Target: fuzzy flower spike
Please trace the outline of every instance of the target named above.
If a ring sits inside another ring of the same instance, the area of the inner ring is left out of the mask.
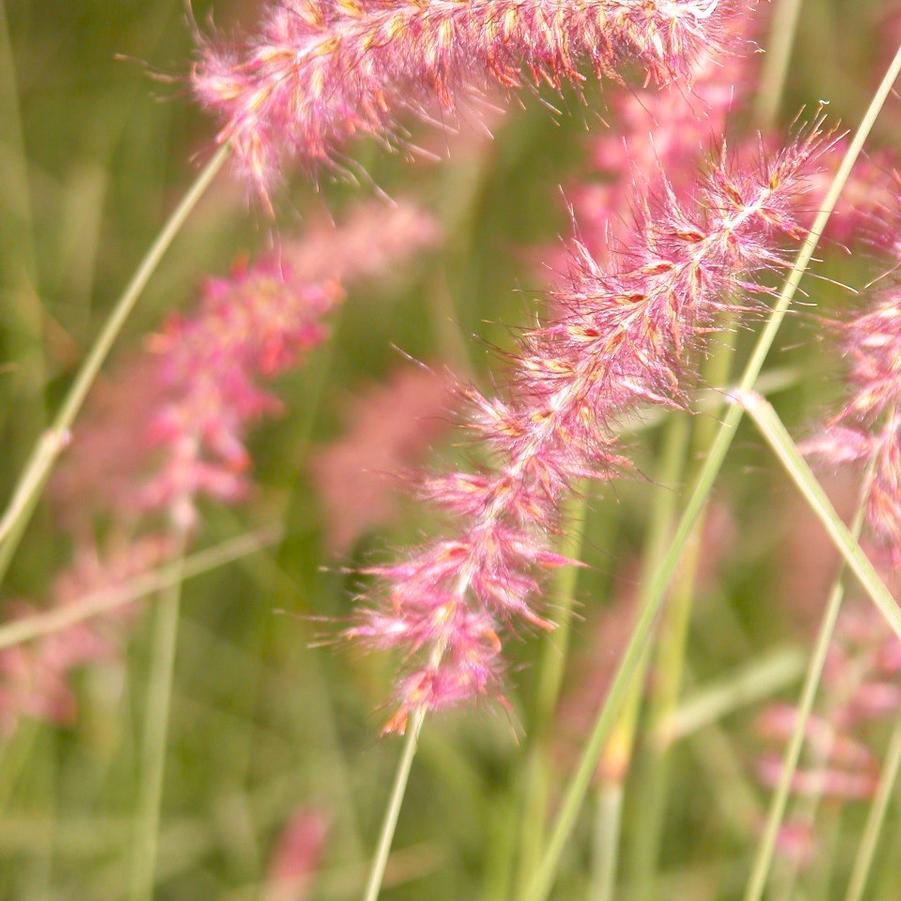
[[[849,361],[850,392],[844,407],[821,431],[802,445],[804,452],[836,465],[846,465],[872,460],[873,472],[867,500],[867,524],[889,566],[896,571],[901,569],[901,276],[901,241],[896,223],[901,219],[901,180],[895,173],[895,209],[882,225],[894,239],[892,250],[894,267],[873,296],[872,303],[856,317],[840,326],[846,356]]]
[[[751,166],[734,166],[724,150],[708,177],[695,187],[691,201],[681,201],[667,184],[631,232],[631,243],[602,268],[584,248],[575,248],[569,286],[557,299],[558,319],[525,332],[506,399],[485,397],[472,390],[470,426],[493,450],[495,466],[479,472],[455,472],[426,480],[422,493],[458,518],[457,532],[420,549],[401,562],[369,570],[382,578],[384,602],[365,612],[347,634],[380,648],[401,647],[413,665],[397,688],[397,711],[385,729],[402,732],[412,710],[439,709],[489,692],[500,669],[500,630],[524,623],[541,628],[553,627],[533,607],[539,587],[535,571],[570,563],[550,550],[547,538],[556,528],[560,502],[576,478],[603,476],[621,464],[609,423],[639,403],[681,404],[680,378],[688,357],[734,295],[758,289],[752,279],[754,272],[784,265],[775,233],[800,234],[794,211],[807,164],[821,145],[816,127],[796,144]]]
[[[233,48],[202,43],[192,81],[200,101],[223,120],[219,142],[232,141],[242,165],[264,196],[274,174],[290,158],[311,165],[332,162],[344,141],[361,132],[388,140],[395,131],[395,115],[407,107],[428,117],[429,101],[437,101],[443,113],[453,111],[461,94],[493,82],[513,90],[525,80],[558,88],[566,81],[577,85],[585,79],[578,66],[588,64],[599,74],[614,78],[626,61],[635,61],[654,82],[686,77],[700,48],[716,42],[720,11],[730,0],[277,0],[271,3],[259,35]]]

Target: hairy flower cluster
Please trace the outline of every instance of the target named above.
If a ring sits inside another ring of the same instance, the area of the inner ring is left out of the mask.
[[[791,789],[800,796],[823,796],[847,800],[870,797],[879,783],[879,761],[861,735],[863,728],[874,721],[891,720],[901,714],[901,643],[874,609],[864,605],[846,610],[839,622],[835,640],[830,648],[824,676],[824,693],[827,710],[820,716],[811,716],[806,731],[810,764],[794,773]],[[763,712],[757,723],[757,728],[762,737],[774,742],[788,742],[795,726],[797,713],[790,705],[777,705]],[[779,781],[782,762],[779,754],[767,754],[758,761],[758,776],[771,788]]]
[[[761,136],[748,133],[749,106],[757,81],[758,55],[754,41],[768,15],[754,3],[737,5],[723,11],[719,25],[719,43],[702,48],[693,61],[687,86],[681,79],[657,90],[621,88],[610,93],[608,100],[616,128],[612,131],[605,129],[590,139],[588,174],[567,192],[580,238],[597,258],[603,257],[612,242],[630,227],[630,208],[635,184],[656,185],[664,176],[677,194],[692,187],[697,170],[712,147],[728,139],[733,146],[746,148],[762,140],[773,149],[783,141],[774,130]],[[872,227],[874,223],[883,220],[898,196],[898,154],[893,149],[880,148],[857,162],[829,220],[823,237],[843,245],[863,242],[885,249],[895,239],[893,229]],[[813,173],[798,218],[808,226],[830,187],[850,141],[842,137],[825,149],[817,171]]]
[[[203,496],[226,502],[242,499],[249,489],[247,432],[260,417],[280,411],[280,403],[264,384],[297,362],[327,336],[326,316],[342,298],[345,286],[380,273],[436,240],[438,230],[431,219],[406,203],[391,207],[375,204],[360,206],[343,226],[320,228],[294,244],[287,243],[250,266],[238,265],[228,277],[206,280],[198,307],[190,317],[173,317],[161,331],[149,339],[144,355],[124,366],[75,437],[68,462],[57,481],[57,496],[82,511],[86,490],[112,506],[117,517],[130,519],[153,510],[164,510],[182,530],[194,527],[197,499]]]
[[[438,709],[490,691],[500,669],[500,629],[521,622],[544,629],[553,626],[534,609],[538,570],[570,563],[548,549],[548,534],[555,530],[560,501],[580,477],[604,477],[623,464],[611,430],[611,422],[637,404],[681,404],[680,382],[691,355],[722,310],[734,307],[737,294],[755,289],[753,273],[784,264],[774,238],[777,232],[797,236],[796,199],[808,163],[821,144],[816,128],[782,152],[751,165],[734,165],[724,150],[689,202],[679,199],[666,183],[660,196],[646,201],[629,243],[603,267],[582,246],[574,252],[568,286],[555,297],[556,318],[524,332],[506,398],[487,397],[471,389],[469,427],[492,449],[495,465],[477,472],[453,472],[426,480],[421,493],[458,518],[456,533],[426,546],[398,563],[370,569],[384,581],[384,603],[368,610],[346,634],[380,648],[400,647],[418,663],[399,682],[396,710],[386,729],[402,730],[412,709]]]
[[[69,684],[69,677],[73,671],[89,664],[117,658],[123,629],[131,615],[131,608],[121,608],[116,616],[74,624],[26,644],[0,650],[0,736],[12,733],[23,717],[60,724],[70,722],[75,712],[75,698]],[[99,591],[111,590],[159,564],[171,553],[171,543],[161,537],[149,535],[137,540],[116,541],[106,555],[99,554],[95,546],[85,546],[77,553],[68,569],[58,575],[52,587],[49,609],[62,610]],[[24,617],[35,612],[30,605],[13,603],[15,618]]]
[[[850,394],[842,409],[820,432],[802,445],[802,451],[836,465],[856,464],[866,461],[872,464],[873,473],[867,496],[867,520],[870,530],[893,570],[901,567],[901,285],[896,276],[890,274],[890,284],[875,293],[873,303],[858,316],[839,326],[849,367]],[[901,265],[901,243],[896,229],[893,234],[895,266]]]
[[[578,66],[588,64],[600,75],[615,77],[625,61],[634,61],[658,83],[689,75],[691,61],[701,47],[715,44],[720,13],[728,0],[277,0],[271,3],[259,34],[237,48],[204,44],[193,73],[193,87],[201,102],[225,121],[219,140],[232,142],[246,171],[264,192],[274,173],[288,158],[312,165],[333,161],[343,142],[360,132],[387,139],[396,131],[395,116],[405,108],[428,116],[428,102],[436,100],[444,113],[454,110],[461,94],[493,81],[506,88],[517,88],[524,80],[559,88],[564,81],[578,85],[585,79]]]

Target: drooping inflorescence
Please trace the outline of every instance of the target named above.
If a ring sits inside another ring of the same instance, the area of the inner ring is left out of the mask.
[[[194,526],[197,498],[204,496],[227,502],[241,499],[249,488],[246,436],[253,423],[280,410],[278,399],[263,385],[293,365],[328,335],[326,316],[343,297],[345,287],[378,274],[437,241],[437,227],[430,217],[407,202],[393,205],[361,204],[343,225],[314,228],[303,239],[285,243],[249,266],[240,263],[227,278],[210,278],[204,283],[198,308],[188,317],[175,316],[147,342],[145,352],[125,362],[101,392],[82,429],[76,432],[70,454],[56,481],[57,498],[78,516],[91,509],[84,496],[92,495],[119,519],[131,520],[152,510],[164,510],[181,529]]]
[[[402,647],[415,662],[397,688],[397,711],[385,728],[402,731],[412,709],[438,709],[490,691],[500,669],[500,630],[522,622],[545,629],[553,626],[535,610],[536,570],[570,563],[549,550],[547,537],[555,528],[560,501],[578,478],[606,476],[622,464],[611,428],[614,419],[641,402],[674,406],[682,403],[681,381],[692,353],[721,312],[738,304],[737,296],[754,291],[753,273],[784,264],[775,234],[799,235],[795,211],[806,168],[821,145],[816,127],[780,153],[762,156],[752,165],[735,165],[725,149],[689,201],[679,199],[665,182],[659,197],[645,200],[629,242],[603,267],[582,247],[575,248],[568,285],[555,296],[555,318],[524,333],[506,397],[489,398],[471,389],[469,427],[492,449],[495,465],[479,472],[454,472],[426,480],[422,494],[457,517],[459,526],[453,534],[417,550],[402,562],[370,569],[384,584],[383,603],[371,607],[346,634],[380,648]]]
[[[462,94],[491,82],[514,89],[525,81],[559,88],[565,81],[578,85],[585,79],[580,66],[590,66],[599,75],[617,78],[624,63],[632,60],[657,82],[690,75],[690,64],[701,47],[716,43],[719,19],[727,0],[274,0],[258,35],[235,48],[203,43],[193,74],[193,87],[201,102],[223,119],[220,141],[231,141],[244,167],[263,194],[275,173],[289,158],[307,164],[332,163],[345,140],[362,133],[388,140],[395,131],[396,117],[405,110],[427,114],[429,105],[437,103],[444,114],[455,109]]]
[[[134,614],[134,607],[121,607],[115,615],[73,624],[28,643],[0,650],[0,736],[7,736],[13,733],[23,718],[59,724],[69,723],[75,714],[76,702],[69,680],[74,670],[102,661],[111,662],[119,658],[125,627]],[[50,607],[61,612],[96,592],[112,590],[161,563],[172,553],[172,541],[157,535],[147,535],[137,539],[119,534],[102,553],[95,544],[82,544],[68,568],[56,575],[50,593]],[[13,602],[14,619],[36,612],[31,604]]]

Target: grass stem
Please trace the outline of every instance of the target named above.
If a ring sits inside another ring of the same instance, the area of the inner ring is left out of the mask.
[[[129,891],[130,901],[150,901],[154,893],[155,874],[172,690],[176,652],[182,579],[178,579],[167,589],[154,609],[150,672],[148,679],[141,757],[140,777]],[[182,545],[178,560],[183,561],[184,535],[179,538]]]
[[[51,424],[38,441],[14,489],[10,500],[0,522],[0,543],[3,547],[3,571],[8,565],[50,472],[69,439],[69,431],[114,343],[147,284],[174,239],[228,157],[230,148],[226,143],[216,153],[199,174],[163,227],[141,261],[136,271],[115,304]],[[0,570],[0,579],[6,574]]]
[[[901,762],[901,721],[892,732],[876,795],[870,807],[862,838],[855,857],[848,887],[844,901],[859,901],[863,898],[876,849],[885,820],[890,801],[893,796]]]
[[[32,641],[56,633],[93,617],[102,615],[153,593],[167,589],[189,578],[198,576],[275,545],[282,538],[279,530],[265,530],[233,538],[203,550],[184,559],[175,561],[110,588],[92,592],[80,598],[51,610],[8,622],[0,627],[0,650]]]
[[[629,696],[601,756],[600,771],[604,836],[596,844],[612,856],[610,860],[598,865],[598,869],[612,874],[605,877],[605,888],[610,894],[599,896],[604,900],[611,898],[615,888],[617,863],[621,841],[621,809],[625,783],[631,768],[645,682],[646,667],[640,667],[633,680]],[[672,534],[681,481],[684,473],[691,429],[688,419],[683,416],[672,416],[664,434],[656,478],[657,486],[650,515],[643,553],[638,604],[638,609],[643,610],[649,602],[645,588],[666,549]]]
[[[426,715],[426,707],[420,707],[413,713],[406,732],[402,753],[395,776],[389,801],[382,823],[378,845],[371,866],[362,901],[376,901],[379,895],[384,877],[385,870],[392,846],[397,823],[405,794],[413,761],[416,753],[419,738]]]
[[[802,751],[810,717],[831,641],[844,597],[843,565],[832,586],[807,671],[798,704],[792,734],[784,753],[779,781],[771,801],[764,831],[760,841],[745,895],[745,901],[758,901],[765,890],[779,832],[785,813],[793,779]],[[774,433],[769,411],[761,409],[756,399],[747,408],[773,447],[781,449],[781,454],[791,453],[792,448],[784,448],[784,435],[780,435],[778,426]],[[870,491],[872,472],[872,463],[864,479],[849,536],[855,545],[863,526],[867,501]]]
[[[849,567],[897,636],[901,639],[901,609],[851,532],[836,512],[824,490],[801,455],[787,430],[770,404],[754,392],[738,392],[736,397],[743,405],[823,526],[835,546],[841,553]]]
[[[545,636],[542,642],[528,752],[525,761],[520,843],[520,884],[527,883],[537,865],[543,845],[552,767],[550,741],[550,730],[564,673],[575,594],[579,571],[577,566],[567,566],[557,571],[549,598],[549,605],[557,628]],[[561,537],[558,549],[560,554],[574,560],[581,559],[588,500],[589,485],[581,483],[564,508],[560,523]]]
[[[778,114],[783,95],[793,47],[798,28],[803,0],[777,0],[774,11],[758,86],[755,98],[754,119],[764,128],[772,127]]]
[[[647,726],[652,740],[646,743],[640,767],[643,775],[637,787],[636,823],[632,862],[633,899],[640,901],[649,896],[656,867],[667,800],[670,746],[654,742],[654,735],[675,710],[681,692],[686,649],[696,589],[696,578],[703,547],[703,537],[707,513],[706,507],[699,517],[687,545],[658,637],[656,656],[652,666],[654,676],[649,694]],[[704,382],[720,390],[728,383],[732,370],[736,316],[731,312],[722,317],[719,328],[719,338],[703,368]],[[692,449],[694,459],[703,460],[716,436],[718,410],[702,412],[693,422]]]

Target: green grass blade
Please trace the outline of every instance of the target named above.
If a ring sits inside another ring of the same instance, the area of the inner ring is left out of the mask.
[[[890,739],[877,793],[871,805],[864,831],[854,862],[845,901],[859,901],[863,898],[872,863],[890,802],[893,795],[901,763],[901,722],[895,728]]]
[[[751,392],[740,392],[736,397],[747,411],[822,524],[849,567],[897,636],[901,639],[901,609],[851,532],[836,512],[824,490],[803,458],[772,406],[760,396]]]

